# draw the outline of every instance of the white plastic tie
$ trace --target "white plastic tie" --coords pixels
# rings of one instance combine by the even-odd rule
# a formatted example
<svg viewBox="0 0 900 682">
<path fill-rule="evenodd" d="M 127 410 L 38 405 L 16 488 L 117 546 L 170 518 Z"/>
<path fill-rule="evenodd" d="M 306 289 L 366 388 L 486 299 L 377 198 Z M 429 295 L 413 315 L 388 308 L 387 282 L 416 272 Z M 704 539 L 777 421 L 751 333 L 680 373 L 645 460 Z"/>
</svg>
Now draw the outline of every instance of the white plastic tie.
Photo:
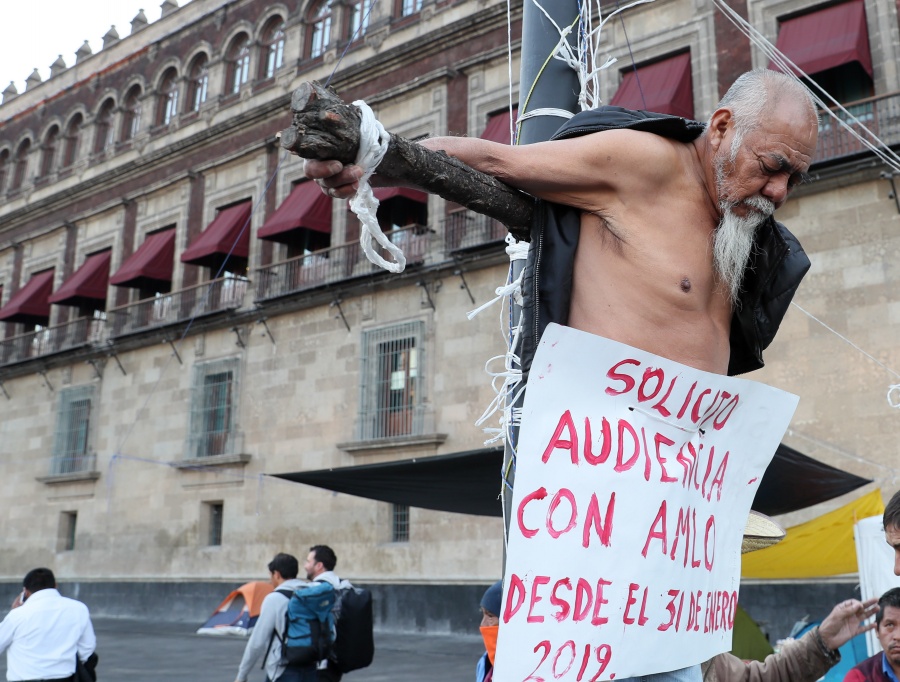
<svg viewBox="0 0 900 682">
<path fill-rule="evenodd" d="M 369 106 L 361 99 L 352 103 L 359 108 L 361 114 L 359 151 L 355 162 L 363 171 L 363 175 L 360 179 L 357 193 L 350 201 L 350 208 L 359 219 L 363 228 L 360 233 L 360 243 L 366 256 L 370 262 L 392 273 L 401 273 L 405 269 L 406 259 L 401 249 L 391 241 L 382 231 L 378 223 L 376 215 L 379 204 L 368 181 L 387 152 L 389 140 L 389 134 L 377 119 Z M 384 259 L 372 245 L 373 239 L 394 258 L 394 262 Z"/>
<path fill-rule="evenodd" d="M 887 395 L 887 400 L 891 408 L 900 408 L 900 384 L 890 385 Z"/>
<path fill-rule="evenodd" d="M 567 110 L 555 108 L 540 108 L 529 111 L 518 117 L 519 122 L 538 116 L 553 116 L 568 119 L 572 118 L 574 114 Z"/>
</svg>

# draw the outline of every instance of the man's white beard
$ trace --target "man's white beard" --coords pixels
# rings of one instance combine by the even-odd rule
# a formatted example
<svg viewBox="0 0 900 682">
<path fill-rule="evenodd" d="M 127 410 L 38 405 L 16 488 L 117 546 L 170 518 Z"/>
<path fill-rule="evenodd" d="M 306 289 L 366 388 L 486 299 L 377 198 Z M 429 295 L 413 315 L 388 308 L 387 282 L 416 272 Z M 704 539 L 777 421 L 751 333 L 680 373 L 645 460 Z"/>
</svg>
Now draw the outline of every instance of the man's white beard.
<svg viewBox="0 0 900 682">
<path fill-rule="evenodd" d="M 726 287 L 732 306 L 737 303 L 744 272 L 751 253 L 756 229 L 773 213 L 775 208 L 772 202 L 758 195 L 736 202 L 720 198 L 719 206 L 722 216 L 713 238 L 713 256 L 715 270 Z M 721 198 L 725 193 L 724 183 L 727 177 L 724 167 L 724 158 L 716 162 L 716 176 L 718 193 Z M 751 208 L 744 216 L 736 216 L 733 209 L 739 205 Z"/>
</svg>

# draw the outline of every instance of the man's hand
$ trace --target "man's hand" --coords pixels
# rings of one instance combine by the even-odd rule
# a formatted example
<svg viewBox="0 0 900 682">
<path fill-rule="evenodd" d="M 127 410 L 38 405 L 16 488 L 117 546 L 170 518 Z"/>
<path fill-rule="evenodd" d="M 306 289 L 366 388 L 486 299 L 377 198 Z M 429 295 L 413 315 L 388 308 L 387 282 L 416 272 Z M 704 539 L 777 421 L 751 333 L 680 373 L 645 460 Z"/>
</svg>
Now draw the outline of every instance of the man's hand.
<svg viewBox="0 0 900 682">
<path fill-rule="evenodd" d="M 345 199 L 351 198 L 359 188 L 359 180 L 364 173 L 359 166 L 351 165 L 346 166 L 335 160 L 321 161 L 306 159 L 304 163 L 304 172 L 307 178 L 315 180 L 326 194 L 334 198 Z"/>
<path fill-rule="evenodd" d="M 25 594 L 24 590 L 17 595 L 11 606 L 11 610 L 22 606 L 25 600 Z"/>
<path fill-rule="evenodd" d="M 836 605 L 831 612 L 819 625 L 819 633 L 824 644 L 830 649 L 835 650 L 857 635 L 865 632 L 875 627 L 875 623 L 866 624 L 862 622 L 875 615 L 879 609 L 876 597 L 863 602 L 855 599 L 849 599 Z"/>
</svg>

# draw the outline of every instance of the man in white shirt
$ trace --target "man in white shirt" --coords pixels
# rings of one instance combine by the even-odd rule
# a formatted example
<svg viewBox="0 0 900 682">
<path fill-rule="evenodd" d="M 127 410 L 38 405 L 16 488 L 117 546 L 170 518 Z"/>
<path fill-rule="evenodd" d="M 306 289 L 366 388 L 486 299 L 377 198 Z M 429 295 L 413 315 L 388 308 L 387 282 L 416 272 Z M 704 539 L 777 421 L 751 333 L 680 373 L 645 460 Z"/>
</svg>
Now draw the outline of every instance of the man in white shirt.
<svg viewBox="0 0 900 682">
<path fill-rule="evenodd" d="M 12 609 L 0 624 L 0 653 L 7 651 L 7 680 L 11 682 L 23 681 L 46 682 L 67 682 L 74 679 L 76 654 L 83 663 L 95 651 L 96 640 L 87 606 L 81 602 L 61 596 L 57 589 L 54 574 L 48 568 L 37 568 L 30 571 L 23 580 L 23 591 L 13 603 Z"/>
<path fill-rule="evenodd" d="M 281 665 L 282 655 L 281 639 L 284 634 L 286 612 L 291 593 L 303 584 L 297 577 L 299 570 L 299 562 L 294 556 L 284 553 L 278 553 L 268 565 L 271 583 L 276 590 L 266 596 L 262 603 L 259 616 L 248 641 L 238 671 L 236 682 L 246 682 L 251 671 L 261 656 L 266 655 L 264 664 L 267 682 L 304 682 L 300 672 Z"/>
</svg>

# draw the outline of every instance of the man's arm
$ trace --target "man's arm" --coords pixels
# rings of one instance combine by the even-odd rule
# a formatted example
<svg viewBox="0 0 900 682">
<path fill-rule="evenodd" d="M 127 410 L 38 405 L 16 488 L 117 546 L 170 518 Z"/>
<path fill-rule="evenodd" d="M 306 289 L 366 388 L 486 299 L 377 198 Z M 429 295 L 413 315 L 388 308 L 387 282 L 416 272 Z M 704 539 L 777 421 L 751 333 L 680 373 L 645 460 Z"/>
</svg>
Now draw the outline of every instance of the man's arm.
<svg viewBox="0 0 900 682">
<path fill-rule="evenodd" d="M 477 138 L 459 137 L 438 137 L 422 140 L 419 144 L 434 151 L 441 150 L 475 169 L 493 176 L 510 185 L 540 198 L 569 205 L 588 211 L 603 210 L 617 193 L 640 178 L 642 184 L 650 182 L 657 186 L 670 177 L 677 160 L 674 144 L 657 135 L 627 130 L 612 130 L 571 139 L 544 142 L 521 146 L 505 145 Z M 343 166 L 340 162 L 305 160 L 306 176 L 315 180 L 333 197 L 347 199 L 355 193 L 362 170 L 355 165 Z"/>
<path fill-rule="evenodd" d="M 815 682 L 840 660 L 840 656 L 832 656 L 831 652 L 837 649 L 855 636 L 873 628 L 875 623 L 867 624 L 862 623 L 878 611 L 877 599 L 871 599 L 865 602 L 851 599 L 838 604 L 819 626 L 808 632 L 799 640 L 787 643 L 781 651 L 766 658 L 764 662 L 754 661 L 746 664 L 731 654 L 720 654 L 712 660 L 717 682 Z"/>
<path fill-rule="evenodd" d="M 764 661 L 751 661 L 747 663 L 728 653 L 718 655 L 712 660 L 717 682 L 813 682 L 823 676 L 837 661 L 830 662 L 816 640 L 814 631 L 810 631 L 798 640 L 786 643 L 782 650 L 766 657 Z"/>
<path fill-rule="evenodd" d="M 286 601 L 285 596 L 273 591 L 264 598 L 259 616 L 245 648 L 235 682 L 245 682 L 254 666 L 268 648 L 272 636 L 282 624 L 276 623 L 276 600 Z"/>
<path fill-rule="evenodd" d="M 87 607 L 85 605 L 85 624 L 76 645 L 79 659 L 84 663 L 96 649 L 96 638 L 95 634 Z"/>
</svg>

